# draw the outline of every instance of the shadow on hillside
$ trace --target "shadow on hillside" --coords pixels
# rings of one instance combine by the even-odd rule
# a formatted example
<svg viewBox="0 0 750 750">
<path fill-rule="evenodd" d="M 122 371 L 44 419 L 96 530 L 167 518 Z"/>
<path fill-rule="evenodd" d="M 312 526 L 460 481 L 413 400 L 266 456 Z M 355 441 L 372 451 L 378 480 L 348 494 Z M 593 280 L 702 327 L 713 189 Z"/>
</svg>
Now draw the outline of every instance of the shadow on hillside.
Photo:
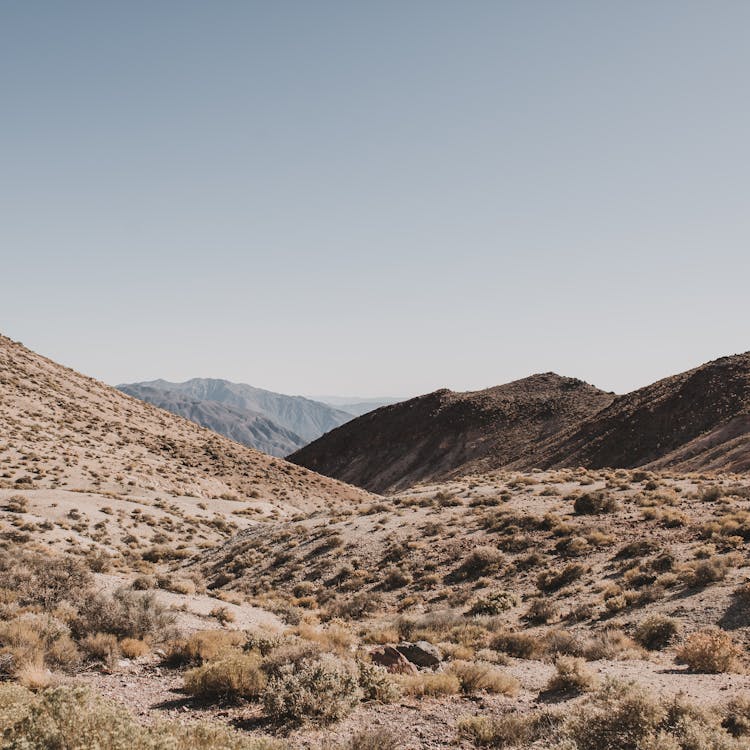
<svg viewBox="0 0 750 750">
<path fill-rule="evenodd" d="M 740 599 L 734 599 L 718 622 L 718 625 L 725 630 L 735 630 L 750 625 L 750 607 L 747 602 Z"/>
</svg>

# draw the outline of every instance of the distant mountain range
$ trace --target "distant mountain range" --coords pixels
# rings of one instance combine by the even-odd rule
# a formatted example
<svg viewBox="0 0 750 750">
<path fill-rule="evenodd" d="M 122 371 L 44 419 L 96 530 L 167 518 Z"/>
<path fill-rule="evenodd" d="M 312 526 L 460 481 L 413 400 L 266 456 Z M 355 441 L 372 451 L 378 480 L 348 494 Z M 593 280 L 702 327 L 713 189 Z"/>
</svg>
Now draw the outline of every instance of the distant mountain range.
<svg viewBox="0 0 750 750">
<path fill-rule="evenodd" d="M 316 471 L 377 492 L 401 490 L 421 481 L 437 480 L 500 469 L 526 470 L 564 467 L 667 468 L 682 471 L 750 471 L 750 353 L 721 358 L 622 396 L 602 391 L 582 381 L 545 373 L 478 392 L 457 393 L 445 389 L 383 408 L 348 422 L 290 456 L 289 460 Z"/>
<path fill-rule="evenodd" d="M 195 378 L 182 383 L 174 383 L 163 380 L 117 385 L 119 391 L 186 418 L 238 442 L 276 456 L 283 457 L 357 416 L 380 406 L 385 402 L 377 400 L 365 400 L 349 404 L 345 398 L 330 397 L 345 402 L 340 406 L 299 396 L 290 396 L 220 379 Z"/>
</svg>

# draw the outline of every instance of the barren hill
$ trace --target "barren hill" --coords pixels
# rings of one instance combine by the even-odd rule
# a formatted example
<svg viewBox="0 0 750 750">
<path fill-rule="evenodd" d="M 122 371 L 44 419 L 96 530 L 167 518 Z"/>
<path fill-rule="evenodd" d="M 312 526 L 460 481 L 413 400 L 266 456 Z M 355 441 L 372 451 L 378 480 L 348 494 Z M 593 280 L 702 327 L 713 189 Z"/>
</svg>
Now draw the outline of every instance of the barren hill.
<svg viewBox="0 0 750 750">
<path fill-rule="evenodd" d="M 47 359 L 0 335 L 0 479 L 6 488 L 88 491 L 113 494 L 142 491 L 177 496 L 248 499 L 267 508 L 310 508 L 325 504 L 358 500 L 364 493 L 233 442 L 191 422 L 123 394 L 116 390 Z"/>
<path fill-rule="evenodd" d="M 628 467 L 670 468 L 686 471 L 706 470 L 743 471 L 750 469 L 750 352 L 716 360 L 614 399 L 609 406 L 566 435 L 554 438 L 529 460 L 516 462 L 516 466 L 525 468 L 579 465 L 590 467 Z"/>
<path fill-rule="evenodd" d="M 291 461 L 320 472 L 377 492 L 400 489 L 425 480 L 434 480 L 462 474 L 485 471 L 524 460 L 539 443 L 581 422 L 608 405 L 614 396 L 579 380 L 546 373 L 477 392 L 456 393 L 445 389 L 376 410 L 338 428 L 290 456 Z"/>
</svg>

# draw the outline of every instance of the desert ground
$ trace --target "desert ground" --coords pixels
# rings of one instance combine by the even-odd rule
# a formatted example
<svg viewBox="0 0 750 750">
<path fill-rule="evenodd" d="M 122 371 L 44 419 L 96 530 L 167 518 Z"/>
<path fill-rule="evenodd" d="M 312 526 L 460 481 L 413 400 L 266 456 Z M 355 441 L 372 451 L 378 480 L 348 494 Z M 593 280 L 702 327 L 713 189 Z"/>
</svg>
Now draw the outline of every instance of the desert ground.
<svg viewBox="0 0 750 750">
<path fill-rule="evenodd" d="M 750 747 L 750 564 L 750 482 L 744 474 L 572 468 L 537 471 L 498 470 L 416 485 L 386 496 L 369 493 L 246 448 L 61 367 L 3 338 L 0 467 L 0 748 L 199 748 L 543 748 L 558 750 L 727 750 Z"/>
</svg>

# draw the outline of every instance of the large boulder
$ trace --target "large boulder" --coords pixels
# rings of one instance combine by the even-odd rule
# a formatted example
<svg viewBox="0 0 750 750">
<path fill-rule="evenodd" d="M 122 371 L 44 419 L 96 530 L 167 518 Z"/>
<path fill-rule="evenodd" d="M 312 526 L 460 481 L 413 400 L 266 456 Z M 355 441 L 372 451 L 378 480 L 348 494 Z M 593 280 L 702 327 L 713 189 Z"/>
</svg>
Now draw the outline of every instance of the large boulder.
<svg viewBox="0 0 750 750">
<path fill-rule="evenodd" d="M 424 640 L 413 643 L 407 642 L 402 642 L 396 647 L 397 651 L 405 657 L 410 662 L 420 667 L 435 667 L 441 664 L 442 658 L 439 650 L 432 644 Z"/>
<path fill-rule="evenodd" d="M 417 668 L 409 661 L 393 646 L 386 645 L 375 648 L 370 651 L 370 657 L 372 662 L 385 668 L 389 673 L 400 674 L 412 674 L 417 672 Z"/>
</svg>

